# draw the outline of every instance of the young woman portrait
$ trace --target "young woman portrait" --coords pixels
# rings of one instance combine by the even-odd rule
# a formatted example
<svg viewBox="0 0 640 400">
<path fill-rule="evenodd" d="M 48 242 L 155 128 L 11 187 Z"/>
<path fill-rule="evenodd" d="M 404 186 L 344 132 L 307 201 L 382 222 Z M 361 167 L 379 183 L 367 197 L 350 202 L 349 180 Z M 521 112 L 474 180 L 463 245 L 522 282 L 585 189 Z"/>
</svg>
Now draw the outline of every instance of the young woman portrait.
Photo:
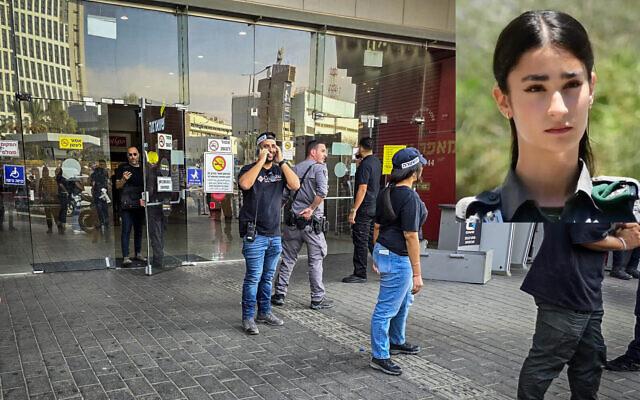
<svg viewBox="0 0 640 400">
<path fill-rule="evenodd" d="M 633 178 L 616 176 L 596 176 L 595 159 L 591 145 L 589 123 L 590 111 L 597 98 L 598 79 L 595 69 L 593 48 L 587 31 L 581 23 L 567 13 L 548 10 L 524 12 L 506 25 L 498 37 L 493 54 L 493 76 L 495 80 L 492 96 L 499 111 L 507 122 L 511 138 L 510 164 L 502 185 L 474 196 L 461 199 L 455 208 L 458 219 L 474 218 L 486 222 L 617 222 L 636 221 L 633 211 L 634 203 L 638 198 L 638 182 Z M 458 142 L 465 141 L 464 136 L 458 135 Z"/>
</svg>

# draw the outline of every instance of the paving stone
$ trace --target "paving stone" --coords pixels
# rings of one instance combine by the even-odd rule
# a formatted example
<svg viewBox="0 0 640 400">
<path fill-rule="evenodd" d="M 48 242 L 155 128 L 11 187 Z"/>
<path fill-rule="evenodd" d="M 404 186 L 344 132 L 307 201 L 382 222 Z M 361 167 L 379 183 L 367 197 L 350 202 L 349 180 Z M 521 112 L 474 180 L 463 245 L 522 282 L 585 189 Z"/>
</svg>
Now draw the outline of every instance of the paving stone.
<svg viewBox="0 0 640 400">
<path fill-rule="evenodd" d="M 156 391 L 160 396 L 164 400 L 174 400 L 183 398 L 184 396 L 180 390 L 171 382 L 163 382 L 157 383 L 152 385 Z"/>
<path fill-rule="evenodd" d="M 68 357 L 65 359 L 67 364 L 68 365 L 70 370 L 73 371 L 90 368 L 89 362 L 88 362 L 84 356 L 76 356 L 74 357 Z"/>
<path fill-rule="evenodd" d="M 153 383 L 166 382 L 170 380 L 164 372 L 158 367 L 151 368 L 141 369 L 141 371 L 148 381 L 153 384 Z"/>
<path fill-rule="evenodd" d="M 209 396 L 205 390 L 200 387 L 192 387 L 188 388 L 185 388 L 181 389 L 185 396 L 190 400 L 210 400 L 212 396 Z"/>
<path fill-rule="evenodd" d="M 57 399 L 65 399 L 75 397 L 79 395 L 80 391 L 72 380 L 68 380 L 64 381 L 60 381 L 52 383 L 54 394 Z"/>
<path fill-rule="evenodd" d="M 198 384 L 191 376 L 188 372 L 184 371 L 178 371 L 180 372 L 167 373 L 167 375 L 175 385 L 179 388 L 181 388 L 197 386 Z"/>
<path fill-rule="evenodd" d="M 71 372 L 67 368 L 66 366 L 60 366 L 58 367 L 47 367 L 47 371 L 50 381 L 53 382 L 68 380 L 71 380 L 72 378 Z"/>
<path fill-rule="evenodd" d="M 207 393 L 218 393 L 226 391 L 228 389 L 224 385 L 213 376 L 211 375 L 206 375 L 204 376 L 196 377 L 194 378 L 203 388 Z"/>
<path fill-rule="evenodd" d="M 18 387 L 6 389 L 2 389 L 2 392 L 3 400 L 21 400 L 28 399 L 27 391 L 25 386 L 21 386 L 23 387 Z"/>
<path fill-rule="evenodd" d="M 114 373 L 115 374 L 99 375 L 98 378 L 106 392 L 121 389 L 126 387 L 125 383 L 119 375 Z"/>
<path fill-rule="evenodd" d="M 27 388 L 30 396 L 34 396 L 37 395 L 51 392 L 52 390 L 48 377 L 46 376 L 32 377 L 27 377 L 26 380 Z"/>
<path fill-rule="evenodd" d="M 122 378 L 126 380 L 126 379 L 137 378 L 143 377 L 143 375 L 140 371 L 135 365 L 131 364 L 121 364 L 115 366 L 116 369 Z"/>
<path fill-rule="evenodd" d="M 126 385 L 134 396 L 138 396 L 148 394 L 152 394 L 156 392 L 154 390 L 145 378 L 135 378 L 126 380 L 125 381 Z"/>
<path fill-rule="evenodd" d="M 74 371 L 71 373 L 76 384 L 79 387 L 98 384 L 99 381 L 96 375 L 92 369 L 86 369 L 82 370 Z"/>
<path fill-rule="evenodd" d="M 4 373 L 0 374 L 0 381 L 3 389 L 21 388 L 25 386 L 24 377 L 21 370 L 12 372 Z"/>
</svg>

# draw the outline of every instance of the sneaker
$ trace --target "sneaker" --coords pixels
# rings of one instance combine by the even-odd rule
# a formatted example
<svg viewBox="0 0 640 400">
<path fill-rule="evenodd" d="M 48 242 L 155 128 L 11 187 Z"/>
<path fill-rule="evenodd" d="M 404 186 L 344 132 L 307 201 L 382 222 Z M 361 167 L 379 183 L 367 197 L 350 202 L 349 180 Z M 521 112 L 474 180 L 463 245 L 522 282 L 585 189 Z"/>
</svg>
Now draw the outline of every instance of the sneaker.
<svg viewBox="0 0 640 400">
<path fill-rule="evenodd" d="M 631 269 L 633 270 L 628 270 L 627 273 L 635 279 L 639 279 L 640 277 L 640 271 L 639 271 L 636 269 Z"/>
<path fill-rule="evenodd" d="M 323 297 L 321 300 L 317 301 L 311 301 L 310 308 L 314 310 L 327 309 L 334 307 L 334 302 L 326 297 Z"/>
<path fill-rule="evenodd" d="M 148 260 L 140 254 L 136 254 L 135 258 L 134 256 L 133 259 L 133 260 L 142 261 L 140 262 L 145 262 Z"/>
<path fill-rule="evenodd" d="M 371 368 L 378 370 L 390 375 L 401 375 L 402 371 L 401 367 L 391 361 L 391 359 L 382 359 L 372 358 L 370 364 L 369 364 Z"/>
<path fill-rule="evenodd" d="M 271 304 L 275 306 L 283 306 L 285 301 L 285 295 L 276 293 L 271 298 Z"/>
<path fill-rule="evenodd" d="M 393 355 L 402 354 L 406 354 L 413 355 L 417 354 L 421 351 L 421 347 L 418 345 L 413 345 L 407 342 L 403 343 L 405 344 L 396 345 L 398 344 L 390 344 L 390 353 Z"/>
<path fill-rule="evenodd" d="M 630 371 L 640 371 L 640 363 L 633 360 L 625 354 L 613 360 L 606 362 L 605 369 L 613 371 L 627 372 Z"/>
<path fill-rule="evenodd" d="M 264 323 L 268 325 L 275 326 L 280 326 L 284 324 L 283 320 L 277 317 L 272 313 L 268 313 L 270 314 L 258 314 L 258 316 L 256 319 L 257 322 Z"/>
<path fill-rule="evenodd" d="M 132 263 L 131 259 L 128 257 L 124 257 L 122 263 L 123 267 L 130 266 Z"/>
<path fill-rule="evenodd" d="M 248 318 L 250 319 L 243 319 L 242 324 L 243 329 L 247 334 L 252 335 L 258 335 L 259 331 L 254 319 L 252 318 Z"/>
<path fill-rule="evenodd" d="M 632 279 L 632 276 L 626 273 L 625 271 L 621 270 L 612 270 L 610 276 L 616 278 L 624 280 L 628 280 Z"/>
<path fill-rule="evenodd" d="M 364 278 L 356 275 L 351 275 L 342 279 L 342 282 L 345 283 L 366 283 L 367 279 L 365 276 Z"/>
</svg>

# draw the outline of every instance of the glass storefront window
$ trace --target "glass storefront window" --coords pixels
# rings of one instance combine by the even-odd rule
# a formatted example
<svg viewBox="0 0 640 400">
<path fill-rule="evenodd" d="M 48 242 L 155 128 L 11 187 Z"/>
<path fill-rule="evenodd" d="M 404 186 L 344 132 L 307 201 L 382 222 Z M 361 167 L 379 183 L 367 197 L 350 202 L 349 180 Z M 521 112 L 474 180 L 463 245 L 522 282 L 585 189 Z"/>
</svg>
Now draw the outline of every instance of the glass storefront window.
<svg viewBox="0 0 640 400">
<path fill-rule="evenodd" d="M 83 20 L 82 38 L 74 38 L 70 31 L 70 46 L 74 40 L 81 40 L 84 45 L 81 54 L 75 54 L 74 66 L 76 90 L 82 97 L 123 99 L 130 103 L 136 103 L 138 97 L 152 98 L 170 104 L 179 103 L 179 70 L 177 18 L 174 14 L 106 4 L 79 1 L 74 4 Z"/>
<path fill-rule="evenodd" d="M 455 199 L 455 148 L 454 143 L 455 59 L 453 50 L 428 49 L 424 46 L 342 36 L 327 35 L 324 40 L 324 69 L 317 73 L 323 77 L 321 98 L 316 102 L 323 115 L 322 119 L 316 121 L 316 133 L 322 128 L 334 133 L 332 149 L 333 153 L 328 162 L 330 175 L 337 180 L 330 192 L 336 198 L 329 210 L 335 223 L 333 233 L 338 237 L 348 236 L 350 232 L 347 216 L 354 190 L 353 176 L 356 166 L 350 155 L 340 147 L 356 146 L 359 138 L 369 136 L 374 139 L 374 154 L 382 160 L 390 159 L 392 146 L 404 145 L 418 148 L 430 161 L 423 171 L 423 182 L 418 183 L 417 190 L 430 212 L 430 220 L 439 221 L 439 204 L 452 203 Z M 438 223 L 425 224 L 425 239 L 437 240 Z"/>
<path fill-rule="evenodd" d="M 427 168 L 419 190 L 436 220 L 438 203 L 453 201 L 454 188 L 441 183 L 454 181 L 454 52 L 416 45 L 332 35 L 301 29 L 259 25 L 192 15 L 187 11 L 153 10 L 93 1 L 69 0 L 29 10 L 28 3 L 14 2 L 12 7 L 0 0 L 0 29 L 2 36 L 0 75 L 0 104 L 1 140 L 17 141 L 23 150 L 17 160 L 0 155 L 0 163 L 24 166 L 26 177 L 36 183 L 24 183 L 22 190 L 14 186 L 3 199 L 6 228 L 11 214 L 16 228 L 25 217 L 31 255 L 21 254 L 21 270 L 32 264 L 44 270 L 53 261 L 76 262 L 71 235 L 64 237 L 66 254 L 74 257 L 58 257 L 50 245 L 47 205 L 56 205 L 40 187 L 68 158 L 77 161 L 81 170 L 71 178 L 82 193 L 87 192 L 88 179 L 103 159 L 110 172 L 126 159 L 126 146 L 155 144 L 153 135 L 142 136 L 139 98 L 153 99 L 153 119 L 160 118 L 165 109 L 184 116 L 184 131 L 175 131 L 184 164 L 171 160 L 186 187 L 186 230 L 174 226 L 169 234 L 188 237 L 188 248 L 176 247 L 170 252 L 177 260 L 198 261 L 242 258 L 237 216 L 242 203 L 235 180 L 240 167 L 255 160 L 255 138 L 260 132 L 273 131 L 281 144 L 293 147 L 293 164 L 304 159 L 306 144 L 314 138 L 327 144 L 330 191 L 324 207 L 330 223 L 329 252 L 352 252 L 350 228 L 345 218 L 354 196 L 352 150 L 361 136 L 374 136 L 377 154 L 383 159 L 384 146 L 401 143 L 419 147 L 433 163 Z M 204 153 L 210 149 L 211 139 L 228 141 L 233 157 L 233 193 L 205 194 L 201 183 L 189 179 L 186 172 L 204 169 Z M 85 229 L 74 239 L 88 250 L 76 252 L 102 266 L 120 257 L 119 227 L 109 237 L 97 235 L 98 230 Z M 88 147 L 70 152 L 60 148 L 58 135 L 82 135 Z M 96 210 L 81 200 L 69 210 L 68 219 L 97 218 Z M 12 99 L 16 91 L 33 95 L 33 101 L 21 101 L 19 118 Z M 169 223 L 184 224 L 182 210 L 171 217 Z M 363 116 L 377 117 L 370 130 Z M 117 208 L 110 209 L 109 217 L 118 222 Z M 118 195 L 110 188 L 107 195 Z"/>
</svg>

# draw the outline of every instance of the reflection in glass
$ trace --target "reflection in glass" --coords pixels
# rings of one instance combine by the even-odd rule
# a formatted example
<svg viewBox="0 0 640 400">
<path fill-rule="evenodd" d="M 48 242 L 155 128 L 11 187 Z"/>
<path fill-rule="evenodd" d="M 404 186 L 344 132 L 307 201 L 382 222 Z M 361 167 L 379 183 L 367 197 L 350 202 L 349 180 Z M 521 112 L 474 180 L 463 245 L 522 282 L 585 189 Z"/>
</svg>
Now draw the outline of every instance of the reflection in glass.
<svg viewBox="0 0 640 400">
<path fill-rule="evenodd" d="M 417 184 L 417 189 L 430 212 L 430 220 L 439 221 L 439 204 L 453 203 L 455 196 L 454 176 L 455 172 L 454 120 L 455 68 L 454 52 L 448 50 L 428 49 L 424 46 L 349 37 L 327 35 L 324 39 L 324 65 L 318 75 L 322 76 L 322 90 L 316 101 L 323 118 L 316 120 L 316 134 L 320 133 L 319 126 L 325 126 L 330 131 L 332 126 L 335 133 L 330 139 L 336 145 L 335 150 L 340 151 L 341 143 L 355 145 L 358 137 L 370 136 L 374 138 L 374 153 L 381 159 L 385 158 L 385 146 L 402 145 L 417 147 L 430 161 L 423 171 L 423 181 Z M 334 152 L 328 161 L 330 173 L 336 180 L 329 193 L 338 198 L 334 207 L 328 206 L 328 212 L 333 214 L 336 223 L 335 234 L 348 236 L 350 228 L 346 222 L 346 216 L 350 205 L 346 198 L 353 197 L 353 175 L 338 176 L 337 171 L 344 171 L 343 165 L 349 172 L 356 171 L 348 154 L 338 154 Z M 425 238 L 436 240 L 437 224 L 425 224 Z M 339 183 L 340 179 L 349 182 Z"/>
<path fill-rule="evenodd" d="M 179 103 L 179 70 L 177 16 L 168 13 L 82 1 L 78 3 L 77 18 L 81 21 L 79 27 L 83 33 L 80 38 L 81 51 L 77 64 L 82 79 L 79 80 L 82 95 L 96 99 L 105 98 L 125 99 L 126 103 L 136 103 L 139 96 L 156 99 L 170 104 Z"/>
<path fill-rule="evenodd" d="M 246 24 L 198 17 L 189 17 L 189 55 L 190 109 L 186 117 L 186 167 L 202 175 L 204 171 L 204 153 L 209 151 L 209 139 L 228 140 L 235 160 L 233 171 L 235 177 L 240 166 L 254 158 L 253 154 L 248 154 L 249 147 L 248 142 L 257 128 L 257 118 L 251 116 L 251 110 L 257 103 L 253 93 L 253 79 L 255 68 L 253 63 L 254 27 Z M 205 193 L 202 180 L 188 179 L 187 218 L 188 235 L 199 240 L 189 240 L 189 253 L 209 260 L 232 259 L 242 258 L 237 222 L 238 198 L 237 193 Z"/>
</svg>

